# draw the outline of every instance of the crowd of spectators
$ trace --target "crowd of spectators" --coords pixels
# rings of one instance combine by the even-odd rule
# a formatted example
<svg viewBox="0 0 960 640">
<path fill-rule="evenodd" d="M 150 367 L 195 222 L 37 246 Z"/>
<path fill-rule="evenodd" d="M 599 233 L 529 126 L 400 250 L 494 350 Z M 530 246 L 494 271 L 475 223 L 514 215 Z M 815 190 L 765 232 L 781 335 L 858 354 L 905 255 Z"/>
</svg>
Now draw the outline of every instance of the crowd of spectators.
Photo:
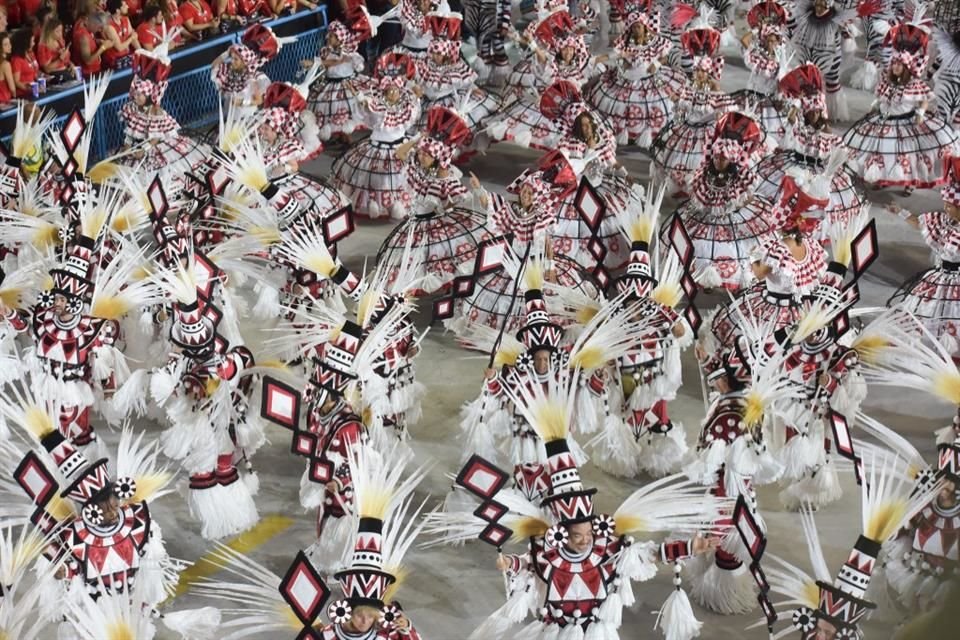
<svg viewBox="0 0 960 640">
<path fill-rule="evenodd" d="M 132 53 L 139 48 L 151 50 L 162 42 L 165 33 L 174 34 L 171 46 L 179 46 L 240 28 L 250 21 L 273 18 L 300 10 L 315 8 L 321 0 L 0 0 L 0 108 L 5 108 L 18 98 L 33 99 L 45 92 L 47 88 L 65 84 L 107 69 L 118 69 L 129 65 Z"/>
</svg>

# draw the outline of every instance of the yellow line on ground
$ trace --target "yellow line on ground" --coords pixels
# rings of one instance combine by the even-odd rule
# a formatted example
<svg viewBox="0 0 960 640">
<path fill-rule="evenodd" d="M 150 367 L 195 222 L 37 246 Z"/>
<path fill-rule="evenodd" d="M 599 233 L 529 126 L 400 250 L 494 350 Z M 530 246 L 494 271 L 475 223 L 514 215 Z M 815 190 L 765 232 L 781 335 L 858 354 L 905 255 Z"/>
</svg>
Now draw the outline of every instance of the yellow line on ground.
<svg viewBox="0 0 960 640">
<path fill-rule="evenodd" d="M 224 544 L 237 553 L 247 553 L 261 546 L 290 527 L 294 522 L 293 518 L 277 515 L 262 517 L 260 522 L 251 529 L 237 536 Z M 181 595 L 189 590 L 192 585 L 204 578 L 209 577 L 221 570 L 220 566 L 212 561 L 216 551 L 205 554 L 201 557 L 191 566 L 180 573 L 178 583 L 174 591 L 174 597 Z"/>
</svg>

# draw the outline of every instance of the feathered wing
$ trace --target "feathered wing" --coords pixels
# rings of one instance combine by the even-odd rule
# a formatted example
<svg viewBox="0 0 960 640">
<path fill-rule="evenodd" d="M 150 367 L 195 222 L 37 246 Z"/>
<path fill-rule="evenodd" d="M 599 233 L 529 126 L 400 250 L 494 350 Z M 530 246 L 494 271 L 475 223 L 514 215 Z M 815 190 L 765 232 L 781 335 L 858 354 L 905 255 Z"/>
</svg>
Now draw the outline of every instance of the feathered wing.
<svg viewBox="0 0 960 640">
<path fill-rule="evenodd" d="M 170 492 L 169 485 L 174 476 L 159 458 L 161 448 L 159 440 L 143 444 L 144 432 L 135 435 L 129 425 L 125 425 L 121 432 L 121 436 L 118 444 L 116 462 L 116 478 L 132 478 L 136 483 L 136 491 L 133 497 L 128 500 L 132 503 L 155 500 Z"/>
<path fill-rule="evenodd" d="M 698 482 L 689 479 L 683 474 L 675 474 L 646 484 L 628 497 L 614 513 L 617 533 L 622 534 L 642 532 L 694 532 L 713 525 L 723 512 L 728 512 L 733 508 L 734 500 L 726 498 L 717 498 L 706 492 Z"/>
</svg>

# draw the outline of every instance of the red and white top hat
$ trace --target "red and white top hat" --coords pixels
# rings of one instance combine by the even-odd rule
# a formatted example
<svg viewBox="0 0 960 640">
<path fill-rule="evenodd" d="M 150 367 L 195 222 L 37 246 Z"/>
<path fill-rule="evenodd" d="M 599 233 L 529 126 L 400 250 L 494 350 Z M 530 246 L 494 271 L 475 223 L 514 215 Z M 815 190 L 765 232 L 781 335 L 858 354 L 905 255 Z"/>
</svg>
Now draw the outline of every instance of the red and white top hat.
<svg viewBox="0 0 960 640">
<path fill-rule="evenodd" d="M 560 524 L 572 524 L 589 521 L 593 518 L 593 496 L 598 490 L 584 488 L 577 465 L 565 438 L 545 442 L 549 480 L 549 488 L 541 502 L 542 506 L 549 508 Z"/>
<path fill-rule="evenodd" d="M 95 240 L 81 235 L 76 241 L 71 244 L 66 261 L 59 267 L 50 271 L 53 281 L 53 293 L 63 295 L 69 298 L 82 298 L 88 294 L 92 286 L 90 279 L 91 263 L 95 248 Z"/>
</svg>

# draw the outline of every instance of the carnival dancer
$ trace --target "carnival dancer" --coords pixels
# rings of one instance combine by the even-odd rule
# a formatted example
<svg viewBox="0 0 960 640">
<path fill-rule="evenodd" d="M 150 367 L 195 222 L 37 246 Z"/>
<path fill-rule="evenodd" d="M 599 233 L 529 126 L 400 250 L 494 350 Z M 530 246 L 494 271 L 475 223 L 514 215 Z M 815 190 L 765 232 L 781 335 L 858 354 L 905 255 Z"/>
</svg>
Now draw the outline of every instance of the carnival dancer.
<svg viewBox="0 0 960 640">
<path fill-rule="evenodd" d="M 262 424 L 248 410 L 254 379 L 246 370 L 255 365 L 251 351 L 241 344 L 231 344 L 222 336 L 229 327 L 219 328 L 226 313 L 212 302 L 216 297 L 231 305 L 219 290 L 224 286 L 225 274 L 202 254 L 188 254 L 174 258 L 160 274 L 159 283 L 173 303 L 170 339 L 177 348 L 163 367 L 153 371 L 150 381 L 150 396 L 164 409 L 169 426 L 162 436 L 164 453 L 179 462 L 190 475 L 188 502 L 192 515 L 200 520 L 204 538 L 216 539 L 239 533 L 255 525 L 259 517 L 253 497 L 258 491 L 258 481 L 250 462 L 251 457 L 265 441 Z M 241 463 L 246 467 L 242 475 L 238 468 Z M 198 280 L 197 272 L 206 274 Z"/>
<path fill-rule="evenodd" d="M 171 66 L 166 42 L 149 51 L 141 50 L 134 51 L 132 68 L 133 74 L 130 87 L 130 101 L 124 104 L 119 114 L 124 123 L 124 137 L 123 150 L 130 152 L 119 160 L 133 167 L 150 172 L 162 172 L 165 177 L 174 178 L 184 174 L 211 154 L 211 150 L 205 145 L 180 134 L 180 126 L 172 116 L 163 109 L 161 102 L 167 88 Z"/>
<path fill-rule="evenodd" d="M 815 181 L 808 176 L 800 179 L 788 175 L 784 179 L 778 202 L 769 212 L 777 233 L 766 234 L 748 253 L 752 275 L 758 282 L 739 295 L 728 305 L 720 308 L 711 321 L 711 332 L 722 348 L 731 348 L 742 333 L 738 328 L 744 318 L 753 324 L 769 322 L 777 330 L 793 325 L 800 315 L 804 298 L 810 294 L 826 271 L 826 253 L 818 242 L 811 238 L 820 223 L 823 208 L 827 202 L 825 180 Z"/>
<path fill-rule="evenodd" d="M 682 297 L 680 286 L 683 270 L 674 254 L 662 244 L 657 245 L 653 242 L 664 191 L 644 193 L 640 187 L 634 185 L 630 204 L 620 218 L 623 233 L 631 243 L 630 259 L 624 274 L 616 279 L 614 291 L 641 317 L 648 318 L 649 330 L 634 340 L 630 349 L 616 363 L 617 373 L 604 391 L 608 414 L 601 435 L 590 442 L 603 452 L 593 460 L 597 466 L 616 475 L 633 478 L 641 469 L 657 477 L 678 471 L 688 451 L 683 424 L 670 420 L 667 404 L 674 399 L 681 383 L 680 350 L 692 343 L 693 331 L 686 321 L 675 309 Z"/>
<path fill-rule="evenodd" d="M 929 36 L 923 28 L 910 23 L 900 23 L 891 28 L 885 41 L 891 49 L 887 67 L 876 89 L 877 109 L 852 125 L 844 137 L 844 143 L 850 151 L 850 165 L 867 183 L 879 186 L 900 186 L 908 194 L 916 188 L 929 188 L 941 185 L 946 179 L 948 158 L 960 151 L 957 134 L 949 124 L 936 115 L 927 113 L 928 104 L 933 95 L 925 80 Z"/>
<path fill-rule="evenodd" d="M 954 40 L 954 34 L 935 26 L 932 33 L 938 56 L 938 63 L 932 76 L 937 114 L 947 122 L 953 125 L 958 124 L 958 116 L 960 116 L 960 48 Z"/>
<path fill-rule="evenodd" d="M 558 148 L 573 169 L 577 181 L 562 190 L 556 221 L 552 233 L 552 244 L 557 252 L 566 255 L 586 269 L 604 268 L 612 270 L 622 267 L 627 261 L 627 248 L 620 235 L 615 212 L 625 207 L 629 194 L 629 182 L 626 170 L 617 160 L 615 135 L 610 127 L 583 99 L 574 84 L 558 80 L 545 91 L 541 103 L 541 111 L 556 122 L 561 135 Z M 593 226 L 584 219 L 577 202 L 579 182 L 588 181 L 594 193 L 603 203 L 603 216 Z M 600 262 L 591 246 L 599 241 L 607 249 Z"/>
<path fill-rule="evenodd" d="M 378 83 L 378 89 L 362 93 L 359 97 L 371 134 L 369 138 L 353 145 L 334 162 L 331 172 L 331 184 L 351 199 L 355 213 L 375 219 L 386 216 L 396 219 L 402 218 L 412 196 L 404 180 L 404 164 L 396 154 L 396 150 L 407 138 L 407 134 L 420 117 L 420 101 L 411 85 L 415 72 L 414 61 L 404 53 L 386 53 L 378 60 L 375 73 Z"/>
<path fill-rule="evenodd" d="M 512 236 L 510 251 L 520 269 L 523 256 L 537 256 L 544 259 L 543 278 L 559 288 L 574 290 L 589 299 L 599 298 L 599 290 L 582 267 L 567 256 L 554 250 L 553 230 L 558 206 L 556 181 L 560 175 L 572 174 L 565 158 L 558 152 L 542 157 L 535 169 L 527 170 L 511 182 L 506 189 L 515 199 L 508 200 L 501 195 L 488 192 L 472 179 L 475 200 L 487 210 L 486 230 L 495 235 Z M 502 327 L 508 332 L 514 332 L 525 321 L 519 304 L 513 304 L 515 286 L 518 273 L 511 273 L 511 269 L 501 269 L 478 277 L 475 282 L 474 293 L 458 302 L 452 319 L 447 322 L 447 327 L 462 337 L 474 331 L 478 326 L 496 330 Z M 552 293 L 547 296 L 548 300 L 553 298 Z"/>
<path fill-rule="evenodd" d="M 846 98 L 840 82 L 840 70 L 845 52 L 855 51 L 856 45 L 851 23 L 856 17 L 856 10 L 830 0 L 798 0 L 793 9 L 791 39 L 799 60 L 816 65 L 825 81 L 825 110 L 829 110 L 831 117 L 839 121 L 846 121 L 850 119 Z"/>
<path fill-rule="evenodd" d="M 473 266 L 478 243 L 491 236 L 485 225 L 485 215 L 465 206 L 471 194 L 461 182 L 461 172 L 451 165 L 460 147 L 470 138 L 471 132 L 463 118 L 452 110 L 436 106 L 430 110 L 426 128 L 420 136 L 399 146 L 396 153 L 405 164 L 406 183 L 411 195 L 407 218 L 392 231 L 381 246 L 378 255 L 378 262 L 400 270 L 408 241 L 421 252 L 419 283 L 413 295 L 428 295 L 448 288 L 456 275 L 468 273 Z"/>
<path fill-rule="evenodd" d="M 739 339 L 737 347 L 727 352 L 722 363 L 707 379 L 715 392 L 703 423 L 697 445 L 697 459 L 687 467 L 687 474 L 709 488 L 712 495 L 744 501 L 757 536 L 765 536 L 766 526 L 760 514 L 756 487 L 776 481 L 784 469 L 768 450 L 764 434 L 773 422 L 778 404 L 799 394 L 782 380 L 783 354 L 770 346 L 773 338 L 767 327 L 761 325 Z M 736 531 L 732 529 L 721 541 L 715 553 L 701 558 L 691 565 L 693 598 L 703 606 L 724 616 L 750 612 L 757 604 L 755 582 L 747 568 L 751 561 L 750 551 Z M 736 515 L 728 511 L 719 523 L 731 523 Z M 698 345 L 698 358 L 703 360 L 704 352 Z"/>
<path fill-rule="evenodd" d="M 733 105 L 732 98 L 719 89 L 719 79 L 725 62 L 719 55 L 720 33 L 711 27 L 696 27 L 684 32 L 680 40 L 682 47 L 693 58 L 693 69 L 691 79 L 676 95 L 672 95 L 675 116 L 668 125 L 661 129 L 651 147 L 654 181 L 666 181 L 669 195 L 691 193 L 693 178 L 700 166 L 713 137 L 716 123 L 720 115 Z"/>
<path fill-rule="evenodd" d="M 347 138 L 362 125 L 362 112 L 356 97 L 363 91 L 371 88 L 372 82 L 363 72 L 365 61 L 357 50 L 363 37 L 352 23 L 345 24 L 335 19 L 328 24 L 325 45 L 321 48 L 317 57 L 312 60 L 305 60 L 302 64 L 307 67 L 318 66 L 326 71 L 311 85 L 308 100 L 308 107 L 315 116 L 320 140 L 325 142 L 334 137 Z M 355 17 L 353 13 L 348 17 Z"/>
<path fill-rule="evenodd" d="M 511 3 L 500 0 L 469 0 L 461 3 L 464 15 L 464 30 L 468 35 L 467 40 L 476 46 L 477 59 L 474 63 L 484 85 L 497 89 L 502 88 L 510 72 L 510 61 L 507 52 L 507 38 L 509 30 L 513 27 Z"/>
<path fill-rule="evenodd" d="M 773 0 L 765 0 L 754 5 L 747 14 L 747 20 L 750 30 L 741 39 L 741 50 L 744 63 L 751 72 L 746 88 L 733 94 L 740 108 L 757 113 L 762 130 L 778 143 L 786 133 L 785 124 L 778 92 L 778 78 L 781 62 L 788 45 L 785 41 L 788 14 L 783 5 Z"/>
<path fill-rule="evenodd" d="M 220 94 L 222 103 L 243 109 L 240 115 L 253 115 L 262 102 L 270 80 L 262 70 L 263 66 L 276 57 L 283 45 L 292 40 L 288 38 L 279 38 L 267 27 L 259 23 L 255 23 L 247 28 L 242 35 L 240 41 L 232 46 L 211 64 L 211 77 Z"/>
<path fill-rule="evenodd" d="M 772 207 L 768 200 L 753 195 L 757 179 L 752 167 L 754 160 L 765 147 L 766 139 L 756 120 L 739 112 L 729 112 L 721 116 L 714 129 L 715 136 L 707 148 L 705 159 L 691 180 L 691 197 L 680 206 L 674 215 L 681 218 L 693 244 L 695 278 L 702 287 L 710 289 L 720 287 L 736 292 L 751 283 L 754 277 L 750 270 L 751 250 L 774 236 L 769 219 Z M 661 242 L 666 244 L 672 222 L 668 219 L 661 229 Z"/>
<path fill-rule="evenodd" d="M 933 482 L 916 492 L 904 459 L 884 448 L 869 448 L 860 455 L 863 480 L 861 487 L 861 531 L 845 563 L 833 579 L 828 571 L 813 515 L 805 511 L 800 518 L 814 572 L 813 577 L 779 557 L 773 557 L 774 564 L 768 573 L 770 592 L 785 597 L 786 608 L 799 604 L 790 617 L 787 610 L 778 611 L 780 619 L 789 619 L 803 640 L 824 638 L 863 637 L 861 625 L 877 605 L 866 599 L 876 570 L 881 566 L 879 559 L 882 545 L 893 539 L 942 490 L 943 483 Z"/>
<path fill-rule="evenodd" d="M 428 23 L 427 16 L 435 9 L 438 4 L 436 0 L 399 0 L 399 20 L 402 27 L 403 35 L 402 41 L 381 54 L 380 59 L 389 54 L 403 54 L 413 61 L 414 65 L 427 56 L 427 47 L 433 36 Z"/>
<path fill-rule="evenodd" d="M 831 131 L 824 90 L 823 77 L 816 66 L 808 63 L 790 69 L 785 61 L 781 66 L 780 90 L 786 112 L 786 133 L 781 141 L 781 147 L 761 160 L 755 169 L 759 179 L 756 188 L 756 193 L 775 203 L 785 175 L 797 169 L 814 173 L 831 175 L 829 202 L 824 211 L 825 222 L 845 222 L 858 215 L 864 207 L 867 201 L 854 182 L 854 175 L 845 162 L 845 157 L 835 150 L 844 146 L 841 138 Z"/>
<path fill-rule="evenodd" d="M 513 37 L 528 49 L 528 53 L 515 64 L 508 77 L 503 92 L 503 108 L 501 113 L 492 117 L 487 131 L 493 140 L 510 141 L 516 144 L 546 151 L 555 150 L 560 135 L 557 125 L 540 111 L 540 102 L 544 92 L 559 76 L 556 62 L 564 57 L 559 50 L 559 41 L 573 34 L 573 21 L 565 6 L 557 6 L 543 18 L 525 28 L 523 36 L 513 33 Z M 576 60 L 576 50 L 568 52 L 571 60 Z"/>
<path fill-rule="evenodd" d="M 303 582 L 284 580 L 250 558 L 225 546 L 216 551 L 214 562 L 228 571 L 235 581 L 222 580 L 201 586 L 199 591 L 203 597 L 223 601 L 235 638 L 247 638 L 265 632 L 288 635 L 310 633 L 323 640 L 362 638 L 366 640 L 420 640 L 420 636 L 407 614 L 394 598 L 407 571 L 403 558 L 423 528 L 419 508 L 412 505 L 412 494 L 425 475 L 423 467 L 407 471 L 413 454 L 400 449 L 380 455 L 366 448 L 357 448 L 347 459 L 354 482 L 354 499 L 359 523 L 339 550 L 345 559 L 345 567 L 334 575 L 344 596 L 325 607 L 330 623 L 322 624 L 320 618 L 331 592 L 324 582 L 327 574 L 314 567 L 303 551 L 298 553 L 286 574 L 303 576 Z M 234 607 L 238 598 L 253 604 L 257 612 Z M 305 595 L 312 597 L 305 609 Z"/>
<path fill-rule="evenodd" d="M 631 13 L 626 20 L 627 32 L 618 38 L 608 59 L 612 66 L 585 94 L 586 99 L 602 114 L 607 117 L 615 132 L 618 144 L 634 144 L 644 149 L 649 148 L 656 136 L 672 117 L 674 108 L 672 96 L 679 94 L 686 81 L 682 73 L 667 65 L 667 55 L 673 44 L 659 32 L 660 13 L 651 9 Z"/>
<path fill-rule="evenodd" d="M 934 254 L 934 266 L 914 276 L 904 283 L 890 299 L 889 306 L 896 304 L 909 311 L 922 320 L 932 334 L 953 357 L 960 357 L 960 301 L 954 293 L 960 283 L 960 189 L 960 160 L 951 159 L 950 183 L 940 191 L 944 210 L 928 212 L 916 215 L 894 204 L 888 205 L 888 210 L 902 218 L 911 226 L 919 230 L 925 242 Z"/>
<path fill-rule="evenodd" d="M 476 86 L 477 74 L 460 55 L 462 15 L 451 11 L 441 3 L 440 7 L 428 15 L 427 20 L 433 36 L 427 48 L 427 56 L 417 62 L 417 83 L 423 93 L 421 113 L 417 128 L 422 129 L 427 125 L 427 114 L 433 106 L 440 106 L 458 110 L 471 131 L 472 139 L 466 142 L 473 148 L 483 148 L 486 143 L 485 127 L 489 118 L 498 111 L 501 105 L 498 95 Z"/>
<path fill-rule="evenodd" d="M 673 475 L 630 495 L 612 517 L 594 513 L 593 497 L 597 490 L 585 488 L 567 438 L 573 418 L 572 408 L 578 385 L 576 374 L 553 381 L 546 387 L 520 387 L 510 393 L 519 408 L 544 441 L 548 460 L 543 480 L 546 489 L 540 499 L 528 500 L 503 487 L 508 474 L 479 457 L 472 458 L 460 473 L 461 486 L 481 500 L 481 506 L 473 512 L 483 515 L 487 506 L 500 501 L 509 506 L 492 520 L 508 533 L 498 538 L 478 516 L 455 512 L 430 514 L 427 532 L 435 534 L 440 542 L 458 542 L 477 536 L 500 549 L 512 529 L 517 540 L 528 540 L 528 551 L 520 555 L 501 555 L 495 564 L 508 578 L 508 601 L 473 632 L 470 639 L 515 637 L 515 627 L 535 611 L 536 620 L 525 628 L 524 635 L 538 639 L 561 633 L 578 637 L 586 633 L 616 638 L 623 609 L 635 603 L 631 581 L 651 579 L 660 563 L 673 563 L 679 579 L 679 561 L 708 550 L 711 544 L 698 536 L 659 544 L 635 541 L 629 534 L 674 531 L 674 535 L 695 534 L 700 523 L 715 518 L 727 501 L 706 496 L 692 482 Z M 662 610 L 661 626 L 668 637 L 688 639 L 698 635 L 700 626 L 682 589 L 675 588 Z M 498 482 L 483 488 L 473 481 L 481 468 L 496 476 Z"/>
</svg>

